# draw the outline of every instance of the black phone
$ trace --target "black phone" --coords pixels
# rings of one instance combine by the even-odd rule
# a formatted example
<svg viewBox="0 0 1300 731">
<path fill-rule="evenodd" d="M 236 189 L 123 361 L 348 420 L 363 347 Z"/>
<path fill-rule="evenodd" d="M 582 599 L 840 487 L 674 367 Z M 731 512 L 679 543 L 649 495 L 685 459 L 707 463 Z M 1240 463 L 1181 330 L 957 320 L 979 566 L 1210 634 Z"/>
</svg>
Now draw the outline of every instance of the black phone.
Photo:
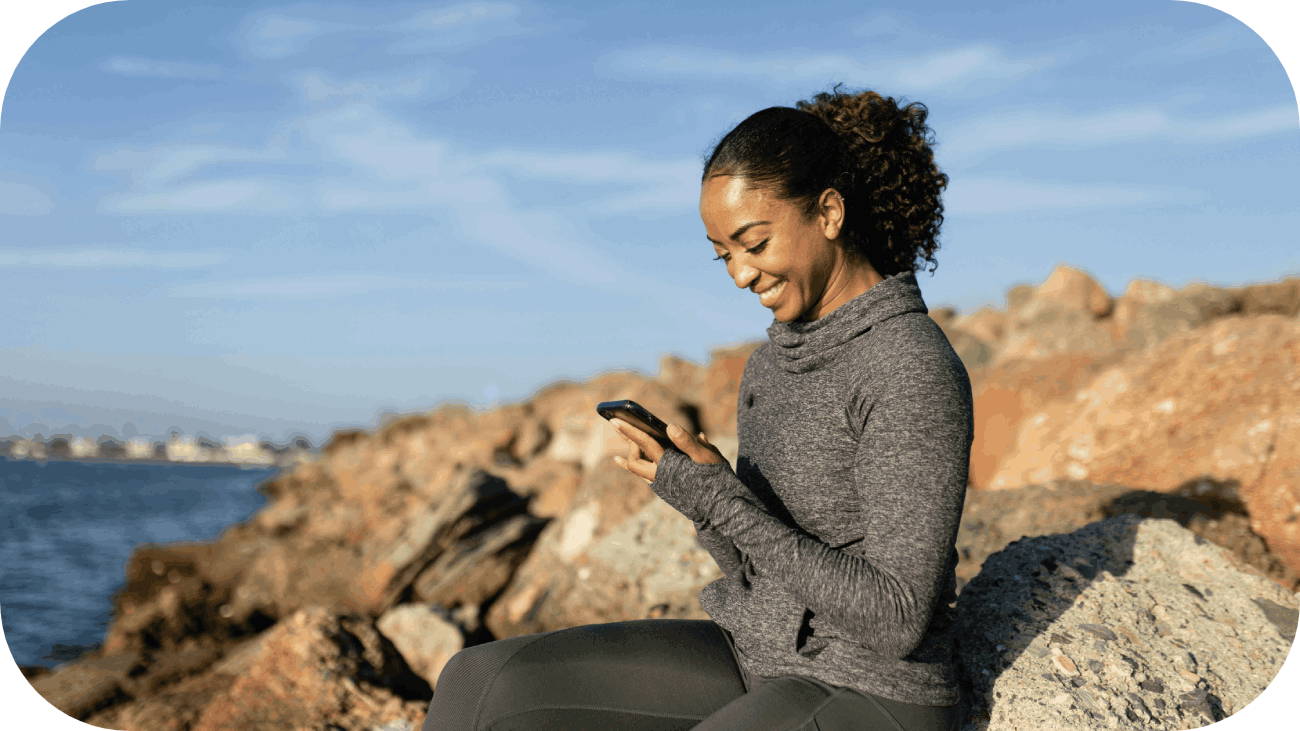
<svg viewBox="0 0 1300 731">
<path fill-rule="evenodd" d="M 677 449 L 666 432 L 667 424 L 643 407 L 632 400 L 620 400 L 616 401 L 601 402 L 595 409 L 600 415 L 608 420 L 616 417 L 647 433 L 666 449 Z"/>
</svg>

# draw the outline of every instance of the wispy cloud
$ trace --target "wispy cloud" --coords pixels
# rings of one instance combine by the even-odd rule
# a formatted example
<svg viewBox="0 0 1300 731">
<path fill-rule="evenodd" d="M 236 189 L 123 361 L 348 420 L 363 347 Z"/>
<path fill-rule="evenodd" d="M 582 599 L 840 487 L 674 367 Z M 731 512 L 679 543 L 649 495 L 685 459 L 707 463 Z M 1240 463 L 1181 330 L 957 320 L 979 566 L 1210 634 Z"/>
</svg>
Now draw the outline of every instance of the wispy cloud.
<svg viewBox="0 0 1300 731">
<path fill-rule="evenodd" d="M 287 189 L 279 180 L 237 179 L 195 184 L 170 191 L 132 195 L 116 195 L 103 198 L 99 207 L 101 211 L 118 213 L 151 211 L 162 212 L 230 211 L 269 212 L 295 209 L 303 206 L 303 198 Z"/>
<path fill-rule="evenodd" d="M 612 54 L 598 60 L 598 70 L 637 76 L 736 79 L 783 85 L 846 81 L 850 84 L 864 84 L 888 90 L 905 89 L 909 94 L 942 91 L 959 92 L 962 85 L 977 81 L 1009 81 L 1021 78 L 1054 64 L 1053 58 L 1009 58 L 998 48 L 988 45 L 974 45 L 932 53 L 919 57 L 882 60 L 872 60 L 844 53 L 831 53 L 800 56 L 770 56 L 726 54 L 679 47 L 646 47 Z"/>
<path fill-rule="evenodd" d="M 416 75 L 384 76 L 350 79 L 342 82 L 317 71 L 300 72 L 291 77 L 291 82 L 300 92 L 305 99 L 312 102 L 333 101 L 340 99 L 367 100 L 372 101 L 386 98 L 418 96 L 431 86 L 431 75 L 427 72 Z"/>
<path fill-rule="evenodd" d="M 101 70 L 121 75 L 193 79 L 215 79 L 221 76 L 220 68 L 214 65 L 209 65 L 133 57 L 113 56 L 101 62 Z"/>
<path fill-rule="evenodd" d="M 1205 199 L 1205 192 L 1191 189 L 1148 186 L 1130 186 L 1103 184 L 1083 185 L 1048 181 L 999 177 L 955 178 L 944 194 L 945 215 L 960 216 L 973 216 L 1021 211 L 1050 212 L 1076 212 L 1080 210 L 1166 204 L 1190 204 Z"/>
<path fill-rule="evenodd" d="M 264 59 L 278 59 L 301 52 L 314 39 L 328 33 L 349 30 L 355 27 L 343 24 L 326 22 L 298 17 L 286 17 L 272 14 L 259 17 L 253 20 L 244 38 L 248 50 L 253 56 Z"/>
<path fill-rule="evenodd" d="M 0 181 L 0 215 L 38 216 L 48 213 L 54 209 L 54 203 L 45 193 L 33 186 L 22 183 L 10 181 Z"/>
<path fill-rule="evenodd" d="M 161 145 L 149 148 L 118 148 L 101 154 L 92 159 L 91 170 L 102 171 L 124 170 L 131 173 L 137 182 L 147 185 L 170 182 L 209 164 L 236 162 L 277 162 L 286 160 L 288 156 L 284 148 L 269 146 L 262 150 L 216 145 Z"/>
<path fill-rule="evenodd" d="M 125 268 L 158 268 L 169 269 L 205 267 L 223 263 L 227 256 L 220 252 L 189 252 L 130 250 L 103 248 L 81 248 L 75 249 L 26 251 L 13 249 L 0 249 L 0 268 L 69 268 L 102 269 Z"/>
<path fill-rule="evenodd" d="M 1112 109 L 1089 115 L 1047 114 L 1031 110 L 1008 109 L 997 114 L 954 125 L 952 136 L 945 140 L 941 138 L 940 157 L 945 162 L 1010 148 L 1050 146 L 1090 147 L 1150 140 L 1185 142 L 1229 141 L 1297 130 L 1297 112 L 1293 106 L 1274 106 L 1210 118 L 1178 118 L 1155 106 Z"/>
<path fill-rule="evenodd" d="M 173 297 L 216 299 L 258 300 L 331 298 L 346 295 L 364 294 L 377 291 L 414 290 L 459 291 L 504 291 L 524 288 L 526 283 L 516 279 L 469 277 L 448 278 L 441 274 L 399 276 L 385 274 L 339 273 L 322 275 L 267 277 L 183 284 L 168 288 L 166 294 Z"/>
<path fill-rule="evenodd" d="M 251 56 L 267 60 L 279 59 L 303 53 L 313 41 L 326 36 L 363 33 L 371 37 L 380 36 L 376 44 L 393 54 L 424 54 L 462 49 L 500 38 L 522 34 L 533 30 L 522 23 L 522 7 L 513 3 L 476 1 L 426 9 L 393 21 L 345 22 L 304 15 L 287 15 L 276 13 L 257 15 L 247 21 L 243 42 Z"/>
<path fill-rule="evenodd" d="M 165 211 L 271 211 L 310 206 L 329 211 L 409 211 L 426 213 L 466 205 L 507 206 L 507 179 L 545 179 L 585 188 L 591 208 L 609 213 L 694 206 L 698 193 L 698 161 L 685 158 L 659 158 L 622 151 L 496 149 L 478 152 L 462 150 L 449 141 L 421 133 L 366 103 L 350 103 L 328 110 L 299 117 L 282 124 L 264 149 L 195 145 L 165 145 L 147 149 L 125 148 L 102 154 L 91 165 L 96 170 L 125 170 L 135 183 L 134 190 L 101 199 L 101 210 L 116 212 Z M 237 178 L 194 180 L 207 166 L 230 162 L 246 163 L 249 173 Z M 276 176 L 269 174 L 287 162 L 314 173 Z M 288 138 L 301 139 L 311 147 L 292 151 L 286 147 Z M 185 185 L 176 184 L 184 175 L 192 179 Z"/>
</svg>

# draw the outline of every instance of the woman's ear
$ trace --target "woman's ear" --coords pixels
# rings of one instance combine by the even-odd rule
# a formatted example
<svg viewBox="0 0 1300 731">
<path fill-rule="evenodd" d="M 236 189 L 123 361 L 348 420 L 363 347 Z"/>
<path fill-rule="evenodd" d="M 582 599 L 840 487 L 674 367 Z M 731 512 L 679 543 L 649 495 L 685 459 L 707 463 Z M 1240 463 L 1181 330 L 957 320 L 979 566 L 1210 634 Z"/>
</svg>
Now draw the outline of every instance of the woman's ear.
<svg viewBox="0 0 1300 731">
<path fill-rule="evenodd" d="M 824 235 L 829 241 L 838 238 L 844 222 L 846 211 L 843 198 L 835 188 L 828 188 L 822 195 L 819 201 L 822 213 L 824 225 Z"/>
</svg>

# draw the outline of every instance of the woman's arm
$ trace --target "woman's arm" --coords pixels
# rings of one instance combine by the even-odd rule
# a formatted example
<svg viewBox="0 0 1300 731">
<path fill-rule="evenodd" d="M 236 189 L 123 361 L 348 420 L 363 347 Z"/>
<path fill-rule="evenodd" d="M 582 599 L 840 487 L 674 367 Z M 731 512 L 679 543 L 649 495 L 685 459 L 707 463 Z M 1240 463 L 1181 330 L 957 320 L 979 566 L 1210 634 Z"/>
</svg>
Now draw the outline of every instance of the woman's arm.
<svg viewBox="0 0 1300 731">
<path fill-rule="evenodd" d="M 708 551 L 724 574 L 729 576 L 739 574 L 743 569 L 744 561 L 740 553 L 731 540 L 720 533 L 704 520 L 694 520 L 694 524 L 697 534 L 699 544 Z"/>
</svg>

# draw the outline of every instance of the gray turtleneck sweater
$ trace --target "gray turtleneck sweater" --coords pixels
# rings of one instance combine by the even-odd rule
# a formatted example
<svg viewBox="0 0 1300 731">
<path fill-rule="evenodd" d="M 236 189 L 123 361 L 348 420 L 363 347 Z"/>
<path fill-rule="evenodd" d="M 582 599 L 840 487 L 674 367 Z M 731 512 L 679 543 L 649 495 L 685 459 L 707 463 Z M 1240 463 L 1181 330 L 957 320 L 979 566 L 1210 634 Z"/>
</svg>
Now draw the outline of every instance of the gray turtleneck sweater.
<svg viewBox="0 0 1300 731">
<path fill-rule="evenodd" d="M 658 464 L 655 486 L 674 492 L 699 490 L 704 517 L 694 517 L 698 535 L 726 575 L 703 588 L 699 599 L 711 618 L 732 633 L 744 670 L 758 676 L 800 675 L 907 703 L 947 706 L 959 700 L 951 652 L 957 554 L 954 546 L 963 507 L 973 429 L 971 386 L 965 369 L 938 325 L 929 318 L 913 273 L 889 277 L 817 321 L 771 324 L 768 340 L 749 357 L 740 386 L 737 411 L 739 447 L 735 473 L 729 465 L 699 465 L 673 449 Z"/>
</svg>

